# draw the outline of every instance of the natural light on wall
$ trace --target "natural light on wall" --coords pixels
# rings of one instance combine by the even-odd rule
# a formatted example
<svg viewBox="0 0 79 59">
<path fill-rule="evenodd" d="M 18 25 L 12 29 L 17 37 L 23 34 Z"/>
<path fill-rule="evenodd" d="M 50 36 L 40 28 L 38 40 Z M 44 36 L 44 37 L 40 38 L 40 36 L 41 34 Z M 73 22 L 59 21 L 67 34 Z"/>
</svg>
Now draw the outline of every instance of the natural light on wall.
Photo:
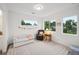
<svg viewBox="0 0 79 59">
<path fill-rule="evenodd" d="M 0 35 L 2 35 L 2 23 L 3 25 L 2 20 L 2 10 L 0 10 Z"/>
<path fill-rule="evenodd" d="M 2 14 L 2 10 L 0 10 L 0 17 Z"/>
</svg>

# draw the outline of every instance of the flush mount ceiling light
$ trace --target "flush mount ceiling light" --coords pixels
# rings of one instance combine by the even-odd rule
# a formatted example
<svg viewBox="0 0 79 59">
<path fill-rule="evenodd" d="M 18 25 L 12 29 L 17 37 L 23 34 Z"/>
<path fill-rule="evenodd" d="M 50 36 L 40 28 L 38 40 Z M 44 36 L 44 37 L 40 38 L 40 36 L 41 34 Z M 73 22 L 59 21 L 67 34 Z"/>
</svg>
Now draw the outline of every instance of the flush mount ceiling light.
<svg viewBox="0 0 79 59">
<path fill-rule="evenodd" d="M 34 11 L 35 10 L 39 11 L 44 9 L 43 5 L 41 4 L 38 4 L 34 5 L 33 9 L 34 7 Z"/>
</svg>

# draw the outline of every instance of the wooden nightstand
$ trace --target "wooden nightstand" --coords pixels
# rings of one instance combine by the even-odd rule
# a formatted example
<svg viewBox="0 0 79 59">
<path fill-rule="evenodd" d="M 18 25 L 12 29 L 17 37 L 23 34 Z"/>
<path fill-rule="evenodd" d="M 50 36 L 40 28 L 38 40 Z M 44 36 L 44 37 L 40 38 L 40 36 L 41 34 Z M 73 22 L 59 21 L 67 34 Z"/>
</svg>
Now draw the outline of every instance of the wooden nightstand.
<svg viewBox="0 0 79 59">
<path fill-rule="evenodd" d="M 44 36 L 44 41 L 51 41 L 51 35 L 52 37 L 51 32 L 52 31 L 45 31 Z"/>
<path fill-rule="evenodd" d="M 51 34 L 45 34 L 44 40 L 47 41 L 51 41 Z"/>
</svg>

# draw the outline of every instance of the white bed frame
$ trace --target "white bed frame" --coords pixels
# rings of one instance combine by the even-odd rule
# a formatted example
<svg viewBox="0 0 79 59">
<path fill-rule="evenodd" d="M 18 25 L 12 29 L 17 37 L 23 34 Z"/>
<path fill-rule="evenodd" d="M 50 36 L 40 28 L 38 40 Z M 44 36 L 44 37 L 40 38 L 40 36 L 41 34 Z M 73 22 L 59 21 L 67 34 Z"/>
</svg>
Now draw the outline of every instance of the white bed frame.
<svg viewBox="0 0 79 59">
<path fill-rule="evenodd" d="M 29 39 L 25 37 L 26 38 L 20 38 L 14 37 L 14 48 L 27 44 L 34 42 L 33 41 L 33 39 Z"/>
</svg>

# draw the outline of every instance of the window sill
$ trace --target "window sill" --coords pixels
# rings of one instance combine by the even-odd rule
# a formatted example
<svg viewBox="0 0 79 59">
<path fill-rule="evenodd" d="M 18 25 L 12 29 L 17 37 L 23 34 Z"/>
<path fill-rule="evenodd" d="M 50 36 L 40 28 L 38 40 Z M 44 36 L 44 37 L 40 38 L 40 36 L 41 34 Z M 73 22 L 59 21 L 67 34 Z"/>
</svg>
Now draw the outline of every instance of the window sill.
<svg viewBox="0 0 79 59">
<path fill-rule="evenodd" d="M 74 36 L 78 36 L 78 34 L 74 34 L 62 33 L 63 35 Z"/>
</svg>

